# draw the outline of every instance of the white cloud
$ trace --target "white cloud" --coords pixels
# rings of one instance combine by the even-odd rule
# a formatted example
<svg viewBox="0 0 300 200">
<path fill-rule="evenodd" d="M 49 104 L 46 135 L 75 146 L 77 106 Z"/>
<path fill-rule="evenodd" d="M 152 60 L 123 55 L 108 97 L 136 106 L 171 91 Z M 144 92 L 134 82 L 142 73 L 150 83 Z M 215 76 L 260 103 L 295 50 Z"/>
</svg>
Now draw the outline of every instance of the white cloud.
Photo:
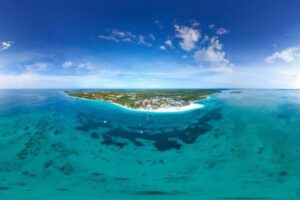
<svg viewBox="0 0 300 200">
<path fill-rule="evenodd" d="M 95 66 L 91 63 L 87 62 L 80 63 L 76 63 L 71 61 L 67 61 L 63 63 L 62 66 L 65 69 L 72 69 L 70 68 L 77 70 L 84 70 L 91 71 L 95 70 Z"/>
<path fill-rule="evenodd" d="M 224 35 L 230 33 L 230 30 L 223 28 L 219 28 L 216 30 L 216 34 L 219 35 Z"/>
<path fill-rule="evenodd" d="M 202 44 L 207 43 L 205 42 L 209 41 L 209 36 L 207 35 L 205 35 L 202 40 L 201 43 Z"/>
<path fill-rule="evenodd" d="M 215 27 L 215 24 L 210 24 L 209 27 L 211 29 Z"/>
<path fill-rule="evenodd" d="M 166 50 L 166 47 L 163 45 L 161 45 L 160 48 L 162 50 Z"/>
<path fill-rule="evenodd" d="M 75 64 L 71 61 L 67 61 L 63 63 L 62 66 L 62 67 L 68 69 L 66 68 L 70 68 Z"/>
<path fill-rule="evenodd" d="M 155 38 L 154 34 L 150 33 L 149 36 L 150 39 L 154 41 L 155 39 L 156 41 L 156 36 Z"/>
<path fill-rule="evenodd" d="M 172 40 L 169 39 L 165 41 L 165 45 L 170 47 L 174 47 L 173 46 Z"/>
<path fill-rule="evenodd" d="M 266 57 L 265 60 L 266 63 L 273 63 L 277 60 L 280 60 L 287 63 L 294 61 L 295 59 L 300 57 L 300 48 L 298 47 L 291 47 L 284 49 L 285 50 L 275 52 L 271 55 Z"/>
<path fill-rule="evenodd" d="M 152 34 L 147 35 L 149 36 L 145 36 L 140 34 L 138 35 L 131 32 L 125 31 L 121 31 L 114 29 L 107 31 L 110 32 L 106 35 L 98 35 L 98 39 L 105 40 L 109 40 L 115 42 L 125 42 L 134 43 L 151 47 L 152 45 L 151 43 L 146 41 L 146 39 L 155 40 L 155 36 Z"/>
<path fill-rule="evenodd" d="M 191 23 L 192 27 L 198 27 L 200 25 L 200 21 L 199 23 L 198 21 L 193 19 L 192 21 L 191 19 Z"/>
<path fill-rule="evenodd" d="M 26 70 L 29 71 L 35 71 L 39 72 L 41 71 L 45 71 L 48 67 L 49 66 L 48 63 L 41 62 L 37 62 L 26 66 Z"/>
<path fill-rule="evenodd" d="M 156 20 L 155 19 L 154 24 L 156 24 L 159 29 L 162 29 L 163 27 L 162 23 L 160 22 L 162 21 Z"/>
<path fill-rule="evenodd" d="M 0 51 L 6 50 L 10 48 L 13 44 L 13 41 L 4 41 L 0 43 Z"/>
<path fill-rule="evenodd" d="M 106 40 L 110 40 L 116 42 L 131 42 L 136 36 L 132 33 L 131 32 L 119 31 L 115 29 L 114 29 L 110 31 L 108 35 L 98 35 L 98 38 L 101 39 Z"/>
<path fill-rule="evenodd" d="M 174 48 L 172 41 L 172 40 L 169 39 L 165 41 L 164 44 L 159 47 L 161 50 L 165 50 L 168 48 L 166 47 L 173 48 Z"/>
<path fill-rule="evenodd" d="M 150 47 L 152 46 L 152 44 L 148 42 L 146 42 L 145 37 L 142 35 L 138 35 L 137 38 L 137 43 L 143 45 Z"/>
<path fill-rule="evenodd" d="M 208 46 L 204 48 L 198 50 L 194 52 L 194 58 L 198 63 L 203 64 L 207 64 L 210 69 L 212 72 L 221 73 L 231 73 L 234 71 L 232 67 L 234 65 L 230 63 L 228 59 L 225 58 L 226 53 L 223 49 L 223 45 L 219 41 L 218 37 L 212 37 Z"/>
<path fill-rule="evenodd" d="M 223 49 L 223 45 L 220 43 L 218 38 L 216 37 L 212 37 L 210 41 L 210 45 L 206 48 L 201 48 L 203 49 L 197 50 L 194 54 L 194 58 L 197 62 L 202 63 L 204 62 L 209 63 L 229 63 L 229 62 L 225 57 L 225 53 Z"/>
<path fill-rule="evenodd" d="M 79 67 L 77 68 L 85 69 L 91 71 L 95 69 L 94 65 L 91 63 L 87 62 L 85 63 L 81 63 L 77 65 Z"/>
<path fill-rule="evenodd" d="M 198 42 L 201 37 L 200 30 L 195 29 L 195 28 L 184 26 L 175 25 L 176 37 L 181 39 L 180 43 L 179 43 L 182 49 L 186 51 L 190 51 L 196 47 L 196 43 Z"/>
</svg>

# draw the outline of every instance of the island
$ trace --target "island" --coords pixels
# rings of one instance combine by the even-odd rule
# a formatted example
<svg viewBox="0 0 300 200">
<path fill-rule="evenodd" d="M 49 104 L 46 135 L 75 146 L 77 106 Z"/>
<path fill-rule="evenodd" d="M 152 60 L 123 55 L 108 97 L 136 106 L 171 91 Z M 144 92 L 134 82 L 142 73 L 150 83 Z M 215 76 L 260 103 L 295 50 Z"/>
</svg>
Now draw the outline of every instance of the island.
<svg viewBox="0 0 300 200">
<path fill-rule="evenodd" d="M 65 93 L 71 96 L 81 98 L 101 101 L 105 101 L 113 103 L 131 109 L 139 110 L 160 111 L 175 111 L 184 110 L 202 107 L 202 105 L 195 102 L 207 97 L 212 94 L 221 91 L 216 89 L 175 89 L 165 90 L 159 89 L 161 90 L 85 90 L 65 91 Z"/>
</svg>

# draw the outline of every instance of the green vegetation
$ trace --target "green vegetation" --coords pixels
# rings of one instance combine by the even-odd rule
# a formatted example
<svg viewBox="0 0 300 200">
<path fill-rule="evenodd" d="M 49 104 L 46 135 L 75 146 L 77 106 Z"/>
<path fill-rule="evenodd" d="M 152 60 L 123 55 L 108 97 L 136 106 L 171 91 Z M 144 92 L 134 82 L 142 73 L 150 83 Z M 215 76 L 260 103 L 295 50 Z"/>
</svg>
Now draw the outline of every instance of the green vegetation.
<svg viewBox="0 0 300 200">
<path fill-rule="evenodd" d="M 72 91 L 67 91 L 66 93 L 71 96 L 83 98 L 96 100 L 107 101 L 119 104 L 130 108 L 139 109 L 149 109 L 153 110 L 161 108 L 180 107 L 188 105 L 195 101 L 202 99 L 213 93 L 221 91 L 220 90 L 206 89 L 183 89 L 177 90 L 111 90 L 110 91 L 104 90 L 94 90 Z"/>
</svg>

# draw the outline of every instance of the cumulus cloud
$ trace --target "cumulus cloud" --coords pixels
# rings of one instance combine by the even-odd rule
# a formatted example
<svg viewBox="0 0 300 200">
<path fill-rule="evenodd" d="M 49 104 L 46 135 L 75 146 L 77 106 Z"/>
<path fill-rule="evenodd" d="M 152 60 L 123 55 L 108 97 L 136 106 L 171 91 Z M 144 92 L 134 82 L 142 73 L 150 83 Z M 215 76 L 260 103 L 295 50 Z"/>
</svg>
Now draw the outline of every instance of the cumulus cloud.
<svg viewBox="0 0 300 200">
<path fill-rule="evenodd" d="M 271 55 L 266 57 L 265 60 L 266 63 L 274 63 L 275 61 L 280 60 L 287 63 L 291 62 L 300 57 L 300 48 L 298 47 L 291 47 L 284 49 L 285 50 L 275 52 Z"/>
<path fill-rule="evenodd" d="M 196 43 L 198 42 L 201 37 L 201 35 L 200 30 L 196 29 L 192 27 L 175 25 L 176 37 L 180 39 L 181 39 L 180 44 L 179 42 L 181 48 L 186 51 L 190 51 L 196 47 Z"/>
<path fill-rule="evenodd" d="M 217 36 L 210 38 L 210 42 L 208 46 L 200 49 L 194 52 L 194 59 L 199 63 L 203 64 L 207 64 L 210 68 L 212 72 L 225 73 L 229 73 L 233 72 L 233 67 L 232 69 L 233 64 L 231 64 L 229 60 L 225 57 L 226 54 L 223 48 L 223 46 L 220 42 Z"/>
<path fill-rule="evenodd" d="M 75 64 L 71 61 L 67 61 L 63 63 L 62 66 L 63 68 L 68 69 L 66 68 L 70 68 Z"/>
<path fill-rule="evenodd" d="M 162 50 L 166 50 L 166 47 L 163 45 L 161 45 L 160 48 Z"/>
<path fill-rule="evenodd" d="M 216 37 L 212 37 L 210 41 L 210 45 L 208 47 L 197 50 L 194 54 L 194 58 L 197 62 L 201 63 L 205 62 L 210 63 L 229 63 L 229 62 L 225 57 L 225 53 L 223 49 L 223 45 L 220 43 L 218 38 Z"/>
<path fill-rule="evenodd" d="M 108 34 L 104 35 L 98 35 L 98 39 L 105 40 L 107 40 L 115 42 L 125 42 L 134 43 L 151 47 L 152 45 L 150 42 L 146 41 L 146 39 L 155 40 L 155 36 L 152 34 L 150 34 L 146 36 L 139 34 L 135 34 L 131 32 L 127 31 L 121 31 L 114 29 L 108 31 Z"/>
<path fill-rule="evenodd" d="M 79 67 L 77 68 L 85 69 L 91 71 L 95 69 L 94 65 L 91 63 L 87 62 L 85 63 L 81 63 L 77 65 Z"/>
<path fill-rule="evenodd" d="M 164 44 L 159 47 L 161 50 L 165 50 L 168 48 L 166 47 L 173 48 L 174 48 L 172 41 L 172 40 L 169 39 L 165 41 Z"/>
<path fill-rule="evenodd" d="M 172 40 L 169 39 L 165 41 L 165 45 L 171 47 L 173 47 L 173 43 Z"/>
<path fill-rule="evenodd" d="M 10 48 L 13 44 L 13 41 L 4 41 L 0 43 L 0 51 L 6 50 Z"/>
<path fill-rule="evenodd" d="M 219 35 L 224 35 L 230 33 L 230 30 L 223 28 L 219 28 L 216 30 L 216 34 Z"/>
</svg>

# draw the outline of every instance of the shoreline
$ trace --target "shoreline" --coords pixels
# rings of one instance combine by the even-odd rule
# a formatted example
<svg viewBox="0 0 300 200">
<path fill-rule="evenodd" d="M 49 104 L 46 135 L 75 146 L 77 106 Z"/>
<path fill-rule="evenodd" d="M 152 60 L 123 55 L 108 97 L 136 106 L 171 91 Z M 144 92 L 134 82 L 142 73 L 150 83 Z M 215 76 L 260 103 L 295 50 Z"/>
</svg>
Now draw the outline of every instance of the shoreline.
<svg viewBox="0 0 300 200">
<path fill-rule="evenodd" d="M 195 103 L 190 104 L 185 106 L 179 107 L 177 107 L 161 108 L 153 110 L 149 109 L 136 109 L 127 107 L 113 102 L 104 101 L 102 102 L 107 102 L 115 105 L 122 108 L 133 111 L 140 112 L 145 112 L 162 113 L 170 113 L 181 112 L 194 110 L 203 108 L 204 106 L 203 104 Z M 98 101 L 97 99 L 96 101 Z"/>
<path fill-rule="evenodd" d="M 204 107 L 206 107 L 202 104 L 196 103 L 192 103 L 188 105 L 180 107 L 158 108 L 160 109 L 153 110 L 147 109 L 136 109 L 124 106 L 113 102 L 101 100 L 91 99 L 79 97 L 78 97 L 66 94 L 68 93 L 63 92 L 66 96 L 71 97 L 77 99 L 90 101 L 99 102 L 109 103 L 122 108 L 125 109 L 137 112 L 144 112 L 163 113 L 174 113 L 179 112 L 190 111 L 203 108 Z M 207 97 L 203 99 L 206 99 L 210 96 L 207 96 Z"/>
</svg>

